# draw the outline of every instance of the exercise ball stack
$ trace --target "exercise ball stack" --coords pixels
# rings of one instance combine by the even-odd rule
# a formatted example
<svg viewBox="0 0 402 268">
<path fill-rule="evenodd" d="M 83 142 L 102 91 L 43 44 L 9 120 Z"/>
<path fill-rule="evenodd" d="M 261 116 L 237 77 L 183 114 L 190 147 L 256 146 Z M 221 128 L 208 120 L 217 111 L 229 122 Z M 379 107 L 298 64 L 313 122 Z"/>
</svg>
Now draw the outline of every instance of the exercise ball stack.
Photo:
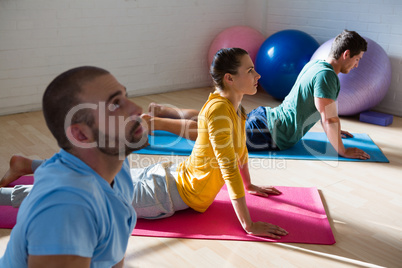
<svg viewBox="0 0 402 268">
<path fill-rule="evenodd" d="M 208 66 L 211 66 L 214 56 L 220 49 L 225 48 L 230 48 L 234 47 L 241 48 L 247 51 L 254 63 L 259 49 L 261 45 L 265 39 L 263 35 L 258 31 L 250 27 L 246 26 L 234 26 L 224 30 L 217 35 L 211 44 L 209 49 L 208 56 Z"/>
<path fill-rule="evenodd" d="M 338 76 L 339 77 L 341 89 L 338 98 L 338 114 L 346 116 L 354 115 L 372 108 L 376 106 L 385 96 L 390 86 L 391 80 L 391 63 L 384 49 L 374 41 L 368 38 L 364 37 L 368 44 L 367 49 L 359 63 L 358 67 L 352 70 L 347 74 L 340 73 Z M 311 60 L 326 59 L 330 51 L 332 43 L 334 39 L 331 39 L 321 45 L 313 55 Z"/>
<path fill-rule="evenodd" d="M 296 80 L 297 76 L 319 46 L 319 43 L 311 36 L 303 31 L 295 30 L 283 30 L 272 35 L 264 41 L 259 50 L 256 59 L 255 66 L 256 70 L 261 76 L 259 83 L 265 91 L 275 98 L 281 100 L 287 96 Z"/>
</svg>

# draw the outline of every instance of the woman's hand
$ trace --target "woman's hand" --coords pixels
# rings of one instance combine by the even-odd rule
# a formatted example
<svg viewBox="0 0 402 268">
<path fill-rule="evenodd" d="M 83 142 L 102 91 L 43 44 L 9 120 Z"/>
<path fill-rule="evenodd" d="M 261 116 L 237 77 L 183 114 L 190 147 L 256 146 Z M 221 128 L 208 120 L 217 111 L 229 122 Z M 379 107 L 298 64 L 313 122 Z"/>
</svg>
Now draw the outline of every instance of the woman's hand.
<svg viewBox="0 0 402 268">
<path fill-rule="evenodd" d="M 349 133 L 351 132 L 341 130 L 341 138 L 353 138 L 354 137 L 353 134 Z"/>
<path fill-rule="evenodd" d="M 252 184 L 250 184 L 246 189 L 249 194 L 257 195 L 260 196 L 267 197 L 272 194 L 277 195 L 281 194 L 281 192 L 277 189 L 275 187 L 269 186 L 259 186 Z"/>
<path fill-rule="evenodd" d="M 257 222 L 253 222 L 250 215 L 249 211 L 247 207 L 245 197 L 243 197 L 236 199 L 231 199 L 234 209 L 239 220 L 244 230 L 249 234 L 259 236 L 266 236 L 270 237 L 274 239 L 280 239 L 280 236 L 286 235 L 289 233 L 281 227 L 268 223 L 259 221 Z M 266 187 L 269 188 L 271 187 Z"/>
<path fill-rule="evenodd" d="M 253 223 L 249 229 L 250 230 L 246 230 L 247 233 L 252 235 L 261 236 L 266 236 L 275 239 L 281 239 L 281 236 L 287 235 L 288 233 L 287 231 L 280 227 L 276 225 L 269 223 L 259 221 L 257 222 L 253 222 Z"/>
</svg>

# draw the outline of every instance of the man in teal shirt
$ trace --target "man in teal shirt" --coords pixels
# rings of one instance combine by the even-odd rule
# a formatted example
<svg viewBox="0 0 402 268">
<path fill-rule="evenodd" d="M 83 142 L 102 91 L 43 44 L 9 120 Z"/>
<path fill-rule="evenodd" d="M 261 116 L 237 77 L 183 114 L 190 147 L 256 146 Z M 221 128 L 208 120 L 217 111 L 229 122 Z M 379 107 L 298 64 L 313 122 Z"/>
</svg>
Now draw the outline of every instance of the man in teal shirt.
<svg viewBox="0 0 402 268">
<path fill-rule="evenodd" d="M 271 149 L 276 147 L 282 151 L 296 144 L 311 128 L 320 119 L 328 139 L 340 156 L 350 158 L 369 159 L 369 155 L 360 149 L 356 148 L 345 148 L 342 141 L 342 136 L 353 136 L 349 133 L 341 131 L 340 122 L 337 111 L 336 102 L 340 89 L 339 73 L 349 73 L 353 68 L 357 68 L 359 62 L 367 48 L 367 42 L 356 32 L 345 30 L 335 38 L 328 56 L 326 60 L 320 60 L 309 62 L 301 71 L 291 91 L 282 103 L 277 107 L 273 108 L 265 107 L 266 113 L 260 112 L 261 107 L 254 110 L 249 114 L 249 119 L 247 123 L 249 149 Z"/>
<path fill-rule="evenodd" d="M 339 80 L 332 66 L 327 61 L 320 61 L 309 62 L 301 71 L 291 91 L 282 104 L 275 108 L 265 107 L 266 111 L 268 128 L 273 138 L 276 145 L 281 150 L 287 149 L 297 143 L 320 118 L 320 114 L 317 110 L 315 102 L 322 98 L 330 99 L 336 101 L 340 88 Z M 252 134 L 249 141 L 252 142 Z"/>
</svg>

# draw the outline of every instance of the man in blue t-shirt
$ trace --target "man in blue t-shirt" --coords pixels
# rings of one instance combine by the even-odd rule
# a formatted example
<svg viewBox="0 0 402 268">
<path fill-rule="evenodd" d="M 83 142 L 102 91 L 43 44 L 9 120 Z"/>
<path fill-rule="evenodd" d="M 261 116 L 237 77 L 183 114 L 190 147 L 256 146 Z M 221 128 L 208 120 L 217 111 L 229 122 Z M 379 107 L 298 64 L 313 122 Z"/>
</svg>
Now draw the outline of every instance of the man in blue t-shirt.
<svg viewBox="0 0 402 268">
<path fill-rule="evenodd" d="M 51 267 L 122 267 L 128 240 L 136 222 L 136 214 L 132 206 L 134 189 L 126 156 L 135 150 L 147 146 L 147 133 L 140 124 L 142 109 L 127 98 L 126 89 L 108 71 L 95 67 L 84 66 L 72 69 L 56 77 L 48 86 L 43 97 L 43 112 L 48 127 L 62 149 L 35 171 L 35 184 L 30 193 L 21 206 L 4 255 L 0 260 L 0 267 L 41 267 L 45 265 Z"/>
<path fill-rule="evenodd" d="M 262 150 L 284 150 L 296 144 L 311 128 L 320 119 L 324 130 L 331 144 L 340 156 L 348 158 L 369 159 L 369 155 L 359 148 L 345 148 L 341 137 L 352 136 L 349 132 L 341 131 L 340 120 L 337 113 L 336 100 L 340 90 L 339 73 L 347 74 L 351 70 L 358 67 L 359 62 L 367 48 L 367 41 L 356 32 L 345 30 L 336 37 L 332 45 L 330 53 L 326 60 L 322 60 L 310 62 L 303 68 L 290 92 L 281 105 L 274 108 L 260 106 L 249 113 L 246 123 L 247 139 L 247 146 L 249 151 Z M 178 109 L 167 106 L 151 103 L 149 107 L 149 114 L 141 115 L 151 130 L 164 130 L 195 140 L 197 136 L 197 122 L 198 111 L 191 109 Z"/>
</svg>

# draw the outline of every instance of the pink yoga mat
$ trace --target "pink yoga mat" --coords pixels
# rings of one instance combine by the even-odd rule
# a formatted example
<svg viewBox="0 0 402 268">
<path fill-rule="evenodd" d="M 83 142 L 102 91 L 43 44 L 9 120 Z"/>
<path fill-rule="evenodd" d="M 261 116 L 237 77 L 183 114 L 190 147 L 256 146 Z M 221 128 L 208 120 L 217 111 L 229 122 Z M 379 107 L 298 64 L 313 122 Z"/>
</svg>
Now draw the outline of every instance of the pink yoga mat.
<svg viewBox="0 0 402 268">
<path fill-rule="evenodd" d="M 226 187 L 222 188 L 214 202 L 205 213 L 199 213 L 189 209 L 177 212 L 172 217 L 158 220 L 150 220 L 138 219 L 133 235 L 144 236 L 203 239 L 281 242 L 296 243 L 323 244 L 329 245 L 334 244 L 335 240 L 317 189 L 313 187 L 277 187 L 283 193 L 277 196 L 273 195 L 267 198 L 247 194 L 246 198 L 252 219 L 256 221 L 266 221 L 281 226 L 290 233 L 278 240 L 254 236 L 246 234 L 240 225 L 228 196 Z M 0 205 L 0 228 L 11 228 L 15 225 L 18 209 Z M 21 178 L 13 184 L 32 184 L 33 176 L 26 176 Z"/>
<path fill-rule="evenodd" d="M 214 202 L 203 214 L 190 209 L 177 212 L 171 217 L 158 220 L 150 220 L 138 219 L 136 226 L 132 234 L 140 236 L 170 237 L 181 238 L 256 241 L 320 244 L 330 245 L 336 243 L 317 189 L 313 187 L 306 188 L 302 187 L 279 187 L 275 187 L 283 193 L 277 196 L 273 195 L 267 198 L 246 194 L 246 200 L 251 216 L 254 221 L 263 221 L 275 224 L 280 226 L 290 233 L 278 240 L 255 236 L 246 234 L 239 222 L 233 208 L 227 192 L 226 187 L 222 188 Z"/>
</svg>

